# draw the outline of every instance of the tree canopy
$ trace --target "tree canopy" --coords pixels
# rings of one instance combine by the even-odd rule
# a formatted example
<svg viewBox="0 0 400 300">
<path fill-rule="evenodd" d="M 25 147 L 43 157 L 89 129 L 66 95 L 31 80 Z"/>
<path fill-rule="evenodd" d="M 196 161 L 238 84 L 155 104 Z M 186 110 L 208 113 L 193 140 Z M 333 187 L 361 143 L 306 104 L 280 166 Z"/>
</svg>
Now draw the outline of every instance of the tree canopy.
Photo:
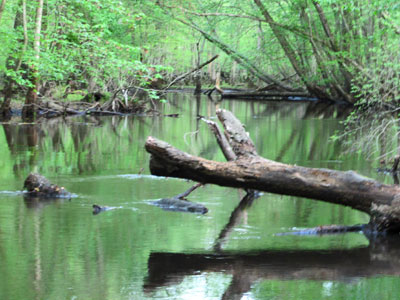
<svg viewBox="0 0 400 300">
<path fill-rule="evenodd" d="M 0 4 L 0 71 L 5 101 L 18 91 L 31 89 L 41 97 L 48 96 L 59 98 L 70 92 L 79 91 L 91 92 L 100 90 L 110 92 L 119 88 L 135 85 L 145 87 L 158 78 L 171 79 L 215 55 L 220 54 L 218 61 L 209 65 L 206 74 L 212 81 L 220 71 L 225 80 L 232 85 L 246 84 L 258 86 L 273 85 L 282 91 L 304 90 L 316 97 L 353 104 L 358 101 L 381 106 L 398 99 L 398 93 L 400 64 L 399 59 L 400 15 L 398 2 L 393 0 L 348 1 L 340 0 L 235 1 L 166 0 L 162 1 L 128 0 L 50 0 L 46 1 L 4 0 Z"/>
</svg>

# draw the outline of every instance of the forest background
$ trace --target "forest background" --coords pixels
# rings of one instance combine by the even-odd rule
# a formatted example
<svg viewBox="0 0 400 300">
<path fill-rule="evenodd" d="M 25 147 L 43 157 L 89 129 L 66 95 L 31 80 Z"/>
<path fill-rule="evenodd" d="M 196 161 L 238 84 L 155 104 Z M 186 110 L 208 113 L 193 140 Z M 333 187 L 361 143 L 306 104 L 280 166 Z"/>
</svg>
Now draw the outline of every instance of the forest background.
<svg viewBox="0 0 400 300">
<path fill-rule="evenodd" d="M 399 70 L 400 3 L 393 0 L 346 1 L 334 0 L 239 1 L 235 0 L 204 1 L 94 0 L 2 0 L 0 6 L 0 82 L 3 93 L 2 114 L 9 114 L 11 99 L 23 99 L 29 115 L 34 113 L 35 103 L 41 99 L 49 99 L 69 101 L 80 100 L 86 95 L 95 93 L 110 94 L 133 87 L 144 89 L 150 92 L 154 101 L 159 98 L 155 90 L 217 54 L 220 58 L 192 75 L 182 84 L 193 85 L 199 80 L 204 84 L 212 86 L 219 75 L 223 84 L 238 87 L 274 89 L 280 91 L 306 91 L 310 96 L 351 105 L 357 104 L 360 109 L 353 114 L 359 120 L 360 112 L 383 112 L 397 113 L 399 97 Z M 137 101 L 135 95 L 130 94 L 126 101 Z"/>
</svg>

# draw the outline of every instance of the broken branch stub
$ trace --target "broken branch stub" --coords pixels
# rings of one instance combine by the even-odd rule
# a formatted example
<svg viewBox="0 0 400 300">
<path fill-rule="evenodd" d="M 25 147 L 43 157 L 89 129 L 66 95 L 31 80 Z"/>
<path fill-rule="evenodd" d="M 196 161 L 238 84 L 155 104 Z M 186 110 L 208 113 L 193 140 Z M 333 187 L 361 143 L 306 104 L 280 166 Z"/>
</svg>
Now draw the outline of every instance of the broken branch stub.
<svg viewBox="0 0 400 300">
<path fill-rule="evenodd" d="M 229 187 L 250 189 L 286 195 L 303 197 L 348 206 L 371 215 L 371 225 L 380 231 L 400 232 L 400 186 L 386 185 L 360 175 L 352 171 L 345 172 L 327 169 L 309 168 L 285 164 L 265 159 L 257 155 L 254 144 L 239 121 L 229 111 L 221 110 L 217 113 L 225 129 L 225 134 L 230 145 L 238 158 L 234 161 L 224 162 L 217 162 L 194 156 L 176 149 L 167 143 L 156 139 L 152 137 L 148 137 L 145 148 L 151 154 L 150 165 L 152 175 L 167 176 L 189 179 L 204 183 L 211 183 Z"/>
</svg>

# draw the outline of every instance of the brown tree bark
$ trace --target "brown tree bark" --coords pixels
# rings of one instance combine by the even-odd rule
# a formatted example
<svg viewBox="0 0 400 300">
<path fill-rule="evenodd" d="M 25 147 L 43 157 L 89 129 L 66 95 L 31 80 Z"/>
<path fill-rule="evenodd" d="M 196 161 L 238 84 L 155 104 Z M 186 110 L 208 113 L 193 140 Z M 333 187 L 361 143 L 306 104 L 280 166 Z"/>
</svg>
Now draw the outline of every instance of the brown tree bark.
<svg viewBox="0 0 400 300">
<path fill-rule="evenodd" d="M 151 154 L 150 167 L 151 173 L 155 175 L 176 177 L 189 179 L 204 183 L 211 183 L 224 186 L 257 190 L 280 194 L 303 197 L 348 206 L 371 215 L 371 225 L 379 231 L 400 232 L 400 186 L 386 185 L 360 175 L 352 171 L 345 172 L 326 169 L 309 168 L 281 163 L 265 159 L 257 154 L 255 146 L 244 129 L 242 124 L 229 112 L 224 110 L 219 110 L 217 114 L 225 129 L 225 135 L 233 151 L 237 157 L 236 161 L 222 162 L 211 161 L 185 153 L 164 142 L 149 136 L 146 143 L 146 150 Z"/>
</svg>

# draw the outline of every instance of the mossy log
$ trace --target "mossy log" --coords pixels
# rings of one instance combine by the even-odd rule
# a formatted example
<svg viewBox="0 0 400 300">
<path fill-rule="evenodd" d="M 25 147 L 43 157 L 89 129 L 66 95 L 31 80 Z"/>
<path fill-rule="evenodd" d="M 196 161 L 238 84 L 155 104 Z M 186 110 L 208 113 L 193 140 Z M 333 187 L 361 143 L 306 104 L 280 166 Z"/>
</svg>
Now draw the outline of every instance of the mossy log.
<svg viewBox="0 0 400 300">
<path fill-rule="evenodd" d="M 303 197 L 348 206 L 371 215 L 370 226 L 375 230 L 385 232 L 400 233 L 400 186 L 383 184 L 358 174 L 353 171 L 339 171 L 327 169 L 309 168 L 281 163 L 266 159 L 258 155 L 254 144 L 242 125 L 233 114 L 225 110 L 218 110 L 217 114 L 225 129 L 225 135 L 232 149 L 237 157 L 235 161 L 217 162 L 190 155 L 175 148 L 165 142 L 149 137 L 146 142 L 146 150 L 151 154 L 150 167 L 152 175 L 167 176 L 189 179 L 203 183 L 211 183 L 229 187 L 251 189 L 279 194 Z"/>
</svg>

